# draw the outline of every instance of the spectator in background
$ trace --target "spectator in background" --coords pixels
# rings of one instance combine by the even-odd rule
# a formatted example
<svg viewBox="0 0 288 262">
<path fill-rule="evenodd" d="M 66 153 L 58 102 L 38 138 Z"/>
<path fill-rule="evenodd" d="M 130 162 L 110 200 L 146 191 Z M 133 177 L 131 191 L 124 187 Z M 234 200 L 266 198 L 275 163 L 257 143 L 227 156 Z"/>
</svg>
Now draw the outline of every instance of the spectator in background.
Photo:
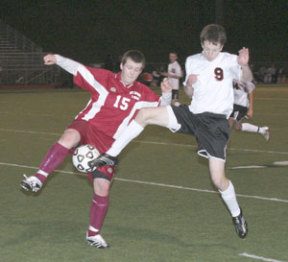
<svg viewBox="0 0 288 262">
<path fill-rule="evenodd" d="M 177 60 L 178 60 L 178 56 L 176 52 L 175 53 L 174 51 L 169 53 L 169 58 L 170 62 L 168 66 L 168 72 L 162 72 L 161 75 L 168 78 L 169 83 L 172 88 L 172 104 L 176 106 L 178 106 L 180 105 L 179 100 L 179 89 L 180 79 L 183 75 L 181 67 Z"/>
<path fill-rule="evenodd" d="M 277 83 L 285 83 L 286 81 L 286 77 L 285 72 L 283 67 L 282 67 L 280 68 L 279 68 L 277 76 Z"/>
<path fill-rule="evenodd" d="M 275 64 L 273 64 L 268 68 L 267 68 L 264 78 L 264 83 L 270 84 L 271 83 L 276 83 L 277 76 L 276 78 L 277 72 L 277 67 L 276 69 Z"/>
</svg>

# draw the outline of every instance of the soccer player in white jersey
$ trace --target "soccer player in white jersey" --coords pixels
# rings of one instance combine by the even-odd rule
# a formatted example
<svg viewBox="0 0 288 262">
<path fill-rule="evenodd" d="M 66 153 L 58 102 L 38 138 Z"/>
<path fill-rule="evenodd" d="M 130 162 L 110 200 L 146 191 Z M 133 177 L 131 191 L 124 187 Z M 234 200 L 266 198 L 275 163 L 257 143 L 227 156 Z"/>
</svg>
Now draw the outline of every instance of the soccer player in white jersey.
<svg viewBox="0 0 288 262">
<path fill-rule="evenodd" d="M 246 48 L 241 49 L 238 56 L 221 51 L 226 41 L 226 34 L 225 30 L 222 26 L 215 24 L 210 24 L 203 28 L 200 35 L 201 44 L 203 51 L 201 53 L 188 57 L 186 61 L 186 74 L 185 87 L 186 93 L 192 97 L 192 101 L 191 105 L 169 106 L 142 109 L 128 127 L 105 154 L 100 155 L 96 161 L 91 161 L 91 166 L 96 166 L 113 165 L 117 156 L 128 143 L 142 132 L 145 126 L 150 124 L 157 125 L 169 128 L 173 132 L 179 132 L 191 134 L 195 136 L 199 145 L 198 154 L 207 158 L 209 162 L 209 168 L 211 179 L 214 185 L 219 191 L 223 200 L 231 214 L 236 232 L 240 238 L 245 238 L 248 231 L 247 224 L 237 200 L 233 184 L 225 175 L 226 148 L 229 137 L 229 130 L 228 119 L 233 109 L 233 79 L 241 79 L 244 81 L 252 81 L 253 77 L 248 64 L 249 60 L 249 50 Z"/>
<path fill-rule="evenodd" d="M 179 90 L 180 78 L 183 76 L 181 67 L 178 61 L 178 57 L 177 53 L 173 51 L 169 53 L 169 58 L 170 62 L 168 65 L 168 72 L 162 72 L 161 75 L 167 77 L 169 82 L 169 84 L 172 88 L 172 105 L 174 105 L 178 106 L 179 104 Z"/>
<path fill-rule="evenodd" d="M 123 55 L 120 72 L 116 73 L 103 69 L 99 69 L 85 66 L 77 62 L 59 55 L 49 54 L 44 57 L 44 64 L 49 65 L 56 64 L 73 75 L 75 84 L 81 88 L 89 92 L 91 96 L 89 101 L 85 108 L 78 114 L 73 122 L 68 127 L 57 142 L 51 146 L 35 174 L 22 180 L 21 186 L 24 190 L 29 191 L 36 192 L 40 190 L 50 174 L 58 167 L 75 147 L 82 144 L 90 144 L 96 147 L 99 152 L 104 152 L 111 146 L 113 142 L 121 133 L 135 115 L 136 111 L 144 107 L 156 107 L 159 105 L 166 105 L 171 103 L 171 90 L 166 79 L 161 85 L 162 93 L 162 97 L 158 96 L 146 86 L 136 80 L 142 71 L 145 65 L 145 58 L 143 54 L 136 50 L 130 50 Z M 96 169 L 92 174 L 88 174 L 88 178 L 93 185 L 94 191 L 90 212 L 90 222 L 86 237 L 88 243 L 99 248 L 105 248 L 109 246 L 100 234 L 101 229 L 109 206 L 109 193 L 111 182 L 115 174 L 114 167 L 107 166 Z"/>
<path fill-rule="evenodd" d="M 242 123 L 242 120 L 247 119 L 252 119 L 254 111 L 254 96 L 255 84 L 252 82 L 245 82 L 237 80 L 233 80 L 234 94 L 234 102 L 233 111 L 230 116 L 229 120 L 229 124 L 231 128 L 235 128 L 235 130 L 247 132 L 257 133 L 263 136 L 267 142 L 269 141 L 270 135 L 269 127 L 265 126 L 262 127 L 248 123 Z"/>
</svg>

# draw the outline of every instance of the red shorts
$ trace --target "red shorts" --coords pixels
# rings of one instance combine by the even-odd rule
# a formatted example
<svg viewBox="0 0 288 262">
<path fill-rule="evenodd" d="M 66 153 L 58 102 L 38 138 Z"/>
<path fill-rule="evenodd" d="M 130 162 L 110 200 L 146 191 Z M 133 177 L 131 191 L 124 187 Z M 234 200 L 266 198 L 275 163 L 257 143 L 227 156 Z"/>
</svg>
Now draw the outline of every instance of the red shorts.
<svg viewBox="0 0 288 262">
<path fill-rule="evenodd" d="M 93 146 L 101 153 L 103 153 L 107 151 L 115 140 L 111 137 L 106 135 L 100 131 L 96 129 L 86 121 L 80 120 L 74 120 L 67 128 L 75 129 L 76 130 L 80 133 L 81 139 L 79 144 L 86 145 L 84 144 L 89 144 Z M 113 177 L 115 174 L 115 167 L 109 166 L 104 166 L 99 168 L 95 171 L 92 174 L 94 178 L 98 177 L 107 179 L 111 181 Z"/>
</svg>

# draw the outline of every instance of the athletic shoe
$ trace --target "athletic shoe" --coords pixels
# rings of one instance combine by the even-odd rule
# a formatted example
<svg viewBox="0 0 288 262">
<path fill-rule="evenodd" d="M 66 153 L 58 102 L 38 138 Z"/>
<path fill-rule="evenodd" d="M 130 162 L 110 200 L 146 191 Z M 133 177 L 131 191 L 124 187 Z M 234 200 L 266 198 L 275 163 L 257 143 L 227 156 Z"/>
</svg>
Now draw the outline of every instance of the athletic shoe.
<svg viewBox="0 0 288 262">
<path fill-rule="evenodd" d="M 91 246 L 94 246 L 98 248 L 108 248 L 109 246 L 100 234 L 99 234 L 92 236 L 88 236 L 86 233 L 86 239 L 87 243 Z"/>
<path fill-rule="evenodd" d="M 108 166 L 113 166 L 117 165 L 118 161 L 116 157 L 113 157 L 105 153 L 103 154 L 102 154 L 97 158 L 89 162 L 88 161 L 88 165 L 92 168 L 105 166 L 110 165 Z"/>
<path fill-rule="evenodd" d="M 269 142 L 270 136 L 270 134 L 269 127 L 264 127 L 260 128 L 263 130 L 263 133 L 261 133 L 267 142 L 268 140 Z"/>
<path fill-rule="evenodd" d="M 25 190 L 25 191 L 38 192 L 41 188 L 43 184 L 36 176 L 32 176 L 28 177 L 24 174 L 24 178 L 21 182 L 20 184 L 21 188 Z"/>
<path fill-rule="evenodd" d="M 240 238 L 244 239 L 246 236 L 248 232 L 248 225 L 243 216 L 242 211 L 240 208 L 240 214 L 237 216 L 232 218 L 233 222 L 236 232 Z"/>
</svg>

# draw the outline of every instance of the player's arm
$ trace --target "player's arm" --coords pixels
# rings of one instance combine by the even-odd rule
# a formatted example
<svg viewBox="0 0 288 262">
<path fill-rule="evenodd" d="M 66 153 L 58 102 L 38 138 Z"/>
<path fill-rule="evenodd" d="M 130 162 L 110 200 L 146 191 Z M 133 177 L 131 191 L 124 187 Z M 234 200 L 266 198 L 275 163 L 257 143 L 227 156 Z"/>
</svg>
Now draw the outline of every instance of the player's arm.
<svg viewBox="0 0 288 262">
<path fill-rule="evenodd" d="M 186 78 L 184 82 L 183 83 L 184 87 L 184 91 L 188 97 L 192 98 L 194 91 L 193 85 L 197 80 L 197 75 L 193 74 L 192 70 L 191 69 L 192 66 L 191 59 L 187 58 L 185 64 Z"/>
<path fill-rule="evenodd" d="M 164 106 L 169 105 L 171 104 L 172 96 L 172 88 L 169 84 L 169 82 L 167 78 L 164 78 L 162 82 L 161 83 L 160 88 L 161 86 L 162 96 L 160 98 L 160 106 Z"/>
<path fill-rule="evenodd" d="M 63 56 L 56 54 L 48 54 L 43 58 L 45 66 L 46 65 L 51 65 L 56 64 L 66 71 L 73 75 L 76 75 L 78 70 L 80 66 L 82 66 L 81 64 L 71 59 L 63 57 Z"/>
<path fill-rule="evenodd" d="M 49 54 L 43 57 L 45 65 L 51 65 L 56 64 L 66 71 L 73 75 L 74 77 L 74 83 L 79 87 L 91 93 L 105 93 L 108 91 L 101 85 L 97 84 L 98 82 L 95 77 L 96 75 L 100 76 L 99 70 L 89 68 L 80 63 L 68 58 L 62 56 L 57 54 Z M 102 74 L 105 79 L 106 74 Z"/>
<path fill-rule="evenodd" d="M 165 76 L 169 78 L 179 79 L 181 78 L 183 74 L 182 75 L 182 71 L 180 67 L 180 66 L 176 68 L 176 72 L 174 73 L 169 72 L 160 74 L 163 76 Z"/>
<path fill-rule="evenodd" d="M 238 64 L 241 66 L 242 70 L 242 75 L 241 80 L 244 81 L 252 81 L 253 79 L 253 75 L 248 63 L 249 63 L 249 49 L 247 48 L 243 48 L 239 51 L 238 60 Z"/>
<path fill-rule="evenodd" d="M 192 98 L 194 91 L 193 84 L 196 83 L 198 75 L 192 74 L 190 74 L 187 78 L 187 79 L 184 86 L 184 91 L 188 97 Z"/>
<path fill-rule="evenodd" d="M 253 91 L 248 94 L 249 104 L 249 108 L 247 112 L 247 116 L 250 120 L 253 116 L 254 110 L 254 93 Z"/>
</svg>

